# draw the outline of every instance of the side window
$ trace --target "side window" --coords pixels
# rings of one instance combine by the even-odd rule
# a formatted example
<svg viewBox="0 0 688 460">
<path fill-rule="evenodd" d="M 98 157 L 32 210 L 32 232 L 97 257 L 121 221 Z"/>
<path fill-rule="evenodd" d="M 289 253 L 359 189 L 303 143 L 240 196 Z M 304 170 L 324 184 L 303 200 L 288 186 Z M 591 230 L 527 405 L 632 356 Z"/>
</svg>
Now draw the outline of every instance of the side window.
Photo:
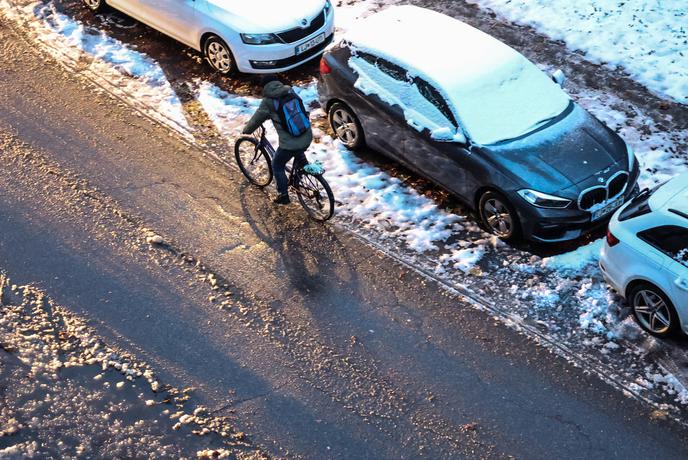
<svg viewBox="0 0 688 460">
<path fill-rule="evenodd" d="M 377 57 L 371 54 L 363 52 L 356 52 L 356 55 L 370 64 L 374 66 L 376 65 Z"/>
<path fill-rule="evenodd" d="M 688 228 L 677 226 L 660 226 L 639 233 L 638 236 L 642 239 L 676 260 L 685 264 L 688 263 Z"/>
<path fill-rule="evenodd" d="M 380 70 L 396 80 L 401 81 L 407 81 L 408 79 L 407 73 L 405 69 L 382 58 L 378 58 L 377 62 L 377 66 Z"/>
<path fill-rule="evenodd" d="M 423 79 L 416 77 L 413 81 L 424 98 L 428 100 L 432 104 L 452 123 L 455 128 L 459 125 L 445 100 L 435 88 Z"/>
<path fill-rule="evenodd" d="M 407 73 L 403 68 L 384 59 L 365 52 L 357 52 L 357 56 L 374 66 L 392 78 L 399 81 L 404 82 L 408 80 Z"/>
</svg>

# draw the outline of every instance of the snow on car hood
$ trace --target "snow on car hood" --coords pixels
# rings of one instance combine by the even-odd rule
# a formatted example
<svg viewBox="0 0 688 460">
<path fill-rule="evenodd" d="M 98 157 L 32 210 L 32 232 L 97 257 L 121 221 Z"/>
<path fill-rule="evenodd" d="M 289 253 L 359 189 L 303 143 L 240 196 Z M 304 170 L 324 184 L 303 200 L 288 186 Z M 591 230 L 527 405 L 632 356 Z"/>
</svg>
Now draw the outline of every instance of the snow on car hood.
<svg viewBox="0 0 688 460">
<path fill-rule="evenodd" d="M 532 133 L 519 139 L 481 148 L 493 160 L 529 187 L 533 187 L 542 192 L 555 194 L 567 188 L 583 183 L 592 176 L 608 169 L 605 178 L 620 169 L 625 169 L 626 157 L 625 145 L 622 140 L 613 134 L 599 122 L 576 104 L 571 104 L 570 109 L 547 125 Z"/>
<path fill-rule="evenodd" d="M 302 26 L 301 21 L 306 18 L 309 22 L 325 7 L 325 0 L 206 0 L 208 5 L 212 10 L 225 12 L 222 19 L 237 31 L 244 33 L 275 33 Z"/>
</svg>

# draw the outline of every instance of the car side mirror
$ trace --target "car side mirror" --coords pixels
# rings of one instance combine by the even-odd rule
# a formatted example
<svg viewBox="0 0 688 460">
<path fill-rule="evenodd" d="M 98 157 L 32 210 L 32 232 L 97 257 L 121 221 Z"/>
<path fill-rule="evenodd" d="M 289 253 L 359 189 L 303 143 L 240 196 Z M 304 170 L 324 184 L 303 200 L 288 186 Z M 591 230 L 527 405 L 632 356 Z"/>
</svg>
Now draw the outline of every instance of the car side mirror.
<svg viewBox="0 0 688 460">
<path fill-rule="evenodd" d="M 561 69 L 556 69 L 551 75 L 552 80 L 562 88 L 564 87 L 566 81 L 566 77 L 564 73 Z"/>
<path fill-rule="evenodd" d="M 468 144 L 468 141 L 466 137 L 460 129 L 455 131 L 449 128 L 439 128 L 432 131 L 427 130 L 429 137 L 435 141 L 440 142 L 452 142 L 462 144 Z"/>
</svg>

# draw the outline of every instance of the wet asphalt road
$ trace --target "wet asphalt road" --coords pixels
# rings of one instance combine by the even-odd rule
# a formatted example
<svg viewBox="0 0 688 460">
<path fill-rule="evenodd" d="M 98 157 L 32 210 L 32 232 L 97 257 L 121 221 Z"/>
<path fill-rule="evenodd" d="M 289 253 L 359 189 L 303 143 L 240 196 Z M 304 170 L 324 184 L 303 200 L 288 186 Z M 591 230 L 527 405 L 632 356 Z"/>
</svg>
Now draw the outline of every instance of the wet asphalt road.
<svg viewBox="0 0 688 460">
<path fill-rule="evenodd" d="M 36 282 L 61 303 L 86 316 L 107 339 L 149 361 L 167 381 L 181 387 L 194 386 L 197 400 L 231 418 L 255 443 L 276 455 L 311 458 L 446 458 L 450 457 L 587 458 L 686 458 L 686 429 L 651 415 L 650 409 L 624 396 L 558 358 L 335 227 L 307 222 L 300 208 L 274 209 L 265 193 L 246 186 L 239 174 L 210 160 L 151 123 L 49 62 L 46 66 L 15 33 L 0 23 L 0 265 L 17 283 Z M 144 227 L 156 230 L 171 244 L 156 250 L 140 242 Z M 218 293 L 197 280 L 212 270 L 226 287 Z M 233 305 L 220 309 L 209 297 L 226 293 Z M 181 264 L 180 252 L 200 264 Z"/>
</svg>

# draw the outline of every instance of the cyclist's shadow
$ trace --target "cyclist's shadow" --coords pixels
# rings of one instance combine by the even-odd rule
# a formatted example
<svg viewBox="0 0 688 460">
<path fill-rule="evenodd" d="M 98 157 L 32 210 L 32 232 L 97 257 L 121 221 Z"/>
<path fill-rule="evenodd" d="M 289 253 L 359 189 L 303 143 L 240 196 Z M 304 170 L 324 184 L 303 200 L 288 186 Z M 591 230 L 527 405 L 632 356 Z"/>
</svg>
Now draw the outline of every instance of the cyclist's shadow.
<svg viewBox="0 0 688 460">
<path fill-rule="evenodd" d="M 333 289 L 345 288 L 347 297 L 357 297 L 358 277 L 347 248 L 341 242 L 331 225 L 313 221 L 297 203 L 286 206 L 279 206 L 272 203 L 268 193 L 246 183 L 239 187 L 240 201 L 245 220 L 250 226 L 256 237 L 269 246 L 279 258 L 292 287 L 302 293 L 304 297 L 316 299 L 321 296 L 330 296 L 338 294 Z"/>
</svg>

